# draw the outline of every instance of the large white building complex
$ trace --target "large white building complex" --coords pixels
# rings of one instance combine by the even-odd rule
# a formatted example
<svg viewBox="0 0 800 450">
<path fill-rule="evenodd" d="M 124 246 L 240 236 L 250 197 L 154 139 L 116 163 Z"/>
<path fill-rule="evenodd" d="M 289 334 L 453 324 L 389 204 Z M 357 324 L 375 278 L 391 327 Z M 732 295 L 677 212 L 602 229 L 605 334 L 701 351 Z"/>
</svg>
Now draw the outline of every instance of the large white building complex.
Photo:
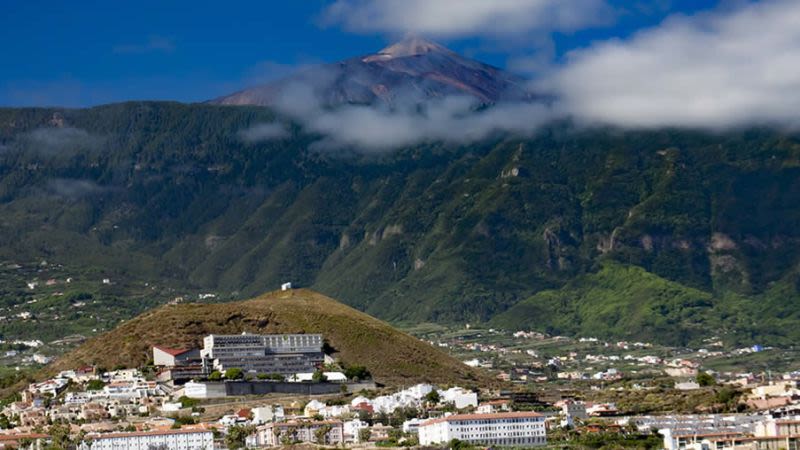
<svg viewBox="0 0 800 450">
<path fill-rule="evenodd" d="M 204 348 L 200 351 L 205 366 L 213 370 L 224 371 L 230 368 L 239 368 L 248 373 L 265 374 L 280 374 L 284 375 L 315 371 L 324 362 L 323 343 L 323 337 L 319 334 L 291 334 L 269 335 L 240 334 L 242 335 L 210 335 L 204 338 Z"/>
<path fill-rule="evenodd" d="M 419 443 L 424 446 L 447 443 L 454 439 L 477 444 L 504 446 L 520 446 L 529 447 L 546 445 L 546 438 L 544 418 L 541 414 L 533 412 L 510 412 L 506 413 L 480 414 L 457 414 L 427 421 L 419 425 Z"/>
<path fill-rule="evenodd" d="M 158 448 L 163 448 L 173 450 L 214 450 L 214 439 L 212 430 L 198 429 L 173 430 L 120 433 L 110 433 L 95 435 L 87 435 L 86 439 L 78 446 L 78 450 L 148 450 Z"/>
</svg>

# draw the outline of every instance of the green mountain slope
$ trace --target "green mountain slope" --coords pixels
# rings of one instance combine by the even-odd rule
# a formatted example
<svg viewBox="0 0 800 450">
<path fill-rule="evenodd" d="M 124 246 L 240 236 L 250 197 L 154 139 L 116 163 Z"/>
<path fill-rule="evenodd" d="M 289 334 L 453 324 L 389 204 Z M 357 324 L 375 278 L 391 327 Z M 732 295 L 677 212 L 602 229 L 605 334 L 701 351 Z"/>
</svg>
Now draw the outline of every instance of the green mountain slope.
<svg viewBox="0 0 800 450">
<path fill-rule="evenodd" d="M 710 296 L 710 317 L 723 305 L 761 301 L 770 307 L 756 312 L 758 320 L 737 331 L 742 338 L 774 334 L 771 320 L 792 321 L 800 303 L 796 280 L 800 246 L 800 150 L 796 137 L 763 129 L 718 134 L 673 130 L 627 132 L 611 129 L 580 129 L 558 123 L 526 139 L 502 136 L 461 147 L 430 143 L 383 155 L 314 148 L 315 139 L 293 124 L 287 138 L 255 143 L 241 140 L 241 131 L 253 125 L 281 119 L 264 108 L 141 102 L 110 105 L 82 110 L 0 109 L 0 261 L 31 263 L 45 260 L 89 276 L 214 292 L 222 299 L 247 298 L 289 281 L 321 291 L 380 318 L 396 321 L 483 322 L 539 292 L 563 288 L 596 271 L 598 261 L 618 261 L 675 283 L 675 288 L 642 291 L 648 304 L 663 304 L 691 337 L 697 335 L 691 317 L 698 306 L 685 306 L 686 297 Z M 10 306 L 30 299 L 24 285 L 4 286 Z M 664 340 L 685 335 L 665 331 Z M 632 318 L 631 326 L 645 325 L 644 319 Z M 95 299 L 113 304 L 115 296 Z"/>
</svg>

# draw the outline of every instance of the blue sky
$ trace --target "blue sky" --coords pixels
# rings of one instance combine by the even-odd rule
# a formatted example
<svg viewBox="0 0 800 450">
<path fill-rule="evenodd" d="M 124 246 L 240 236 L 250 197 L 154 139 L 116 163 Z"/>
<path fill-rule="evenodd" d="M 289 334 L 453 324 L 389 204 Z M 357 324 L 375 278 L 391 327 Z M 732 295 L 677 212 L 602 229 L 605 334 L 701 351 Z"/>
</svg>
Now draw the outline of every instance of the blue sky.
<svg viewBox="0 0 800 450">
<path fill-rule="evenodd" d="M 334 61 L 347 57 L 373 52 L 395 39 L 409 22 L 385 20 L 376 26 L 357 19 L 357 8 L 371 8 L 375 14 L 382 14 L 385 3 L 378 0 L 338 0 L 190 2 L 140 0 L 136 2 L 9 0 L 0 15 L 0 40 L 4 64 L 0 74 L 0 106 L 85 106 L 132 99 L 199 101 L 225 94 L 287 73 L 300 65 Z M 673 0 L 629 1 L 578 0 L 573 3 L 603 7 L 604 18 L 579 17 L 573 25 L 540 23 L 530 16 L 530 26 L 519 22 L 513 32 L 505 33 L 503 24 L 486 25 L 467 15 L 468 24 L 457 29 L 441 28 L 438 22 L 426 25 L 432 38 L 469 55 L 498 66 L 533 71 L 532 66 L 558 63 L 566 52 L 613 39 L 629 39 L 636 31 L 658 26 L 668 17 L 727 7 L 715 0 Z M 519 4 L 530 6 L 552 0 L 519 0 Z M 342 7 L 339 17 L 332 13 L 335 6 Z"/>
</svg>

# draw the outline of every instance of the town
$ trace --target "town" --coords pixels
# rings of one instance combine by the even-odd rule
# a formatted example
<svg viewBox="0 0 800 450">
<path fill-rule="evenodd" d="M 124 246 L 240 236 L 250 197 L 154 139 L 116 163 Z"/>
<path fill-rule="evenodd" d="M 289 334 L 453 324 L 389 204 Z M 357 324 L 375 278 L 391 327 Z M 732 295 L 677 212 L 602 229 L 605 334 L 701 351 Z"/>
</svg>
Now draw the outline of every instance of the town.
<svg viewBox="0 0 800 450">
<path fill-rule="evenodd" d="M 425 383 L 393 388 L 376 384 L 366 366 L 346 366 L 325 352 L 325 336 L 318 334 L 265 334 L 205 335 L 202 348 L 153 347 L 151 359 L 145 367 L 84 367 L 61 371 L 47 380 L 31 383 L 4 405 L 0 417 L 2 448 L 77 448 L 85 450 L 171 448 L 182 449 L 261 448 L 301 444 L 363 448 L 386 447 L 557 447 L 598 448 L 603 441 L 625 448 L 704 449 L 794 449 L 800 441 L 800 372 L 774 373 L 769 381 L 750 374 L 730 374 L 703 370 L 700 362 L 685 358 L 673 361 L 651 356 L 613 358 L 609 356 L 572 354 L 546 362 L 556 370 L 523 373 L 506 368 L 502 358 L 486 356 L 491 353 L 533 356 L 534 352 L 503 351 L 501 346 L 462 341 L 460 355 L 484 354 L 464 361 L 469 365 L 484 366 L 497 377 L 499 385 L 488 387 L 437 386 Z M 666 392 L 644 379 L 605 365 L 596 373 L 567 367 L 574 360 L 597 362 L 622 361 L 639 367 L 660 365 L 675 380 Z M 668 397 L 676 393 L 713 395 L 705 410 L 679 412 L 654 412 L 641 408 L 651 396 Z M 635 392 L 640 402 L 596 401 L 605 393 Z M 512 340 L 546 342 L 548 336 L 526 332 L 511 335 Z M 615 343 L 613 348 L 653 350 L 647 343 Z M 607 346 L 595 338 L 586 338 L 577 343 Z M 478 334 L 499 334 L 482 329 Z M 524 387 L 536 382 L 540 389 Z"/>
</svg>

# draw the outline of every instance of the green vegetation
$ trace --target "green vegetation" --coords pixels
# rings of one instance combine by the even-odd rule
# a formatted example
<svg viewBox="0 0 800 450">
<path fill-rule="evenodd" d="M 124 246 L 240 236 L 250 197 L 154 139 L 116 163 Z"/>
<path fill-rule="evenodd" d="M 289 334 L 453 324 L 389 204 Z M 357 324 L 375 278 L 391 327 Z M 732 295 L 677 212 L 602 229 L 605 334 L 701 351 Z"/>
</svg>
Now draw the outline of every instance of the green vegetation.
<svg viewBox="0 0 800 450">
<path fill-rule="evenodd" d="M 250 425 L 244 426 L 236 425 L 228 428 L 225 438 L 225 443 L 229 450 L 236 450 L 245 447 L 245 439 L 256 431 L 254 426 Z"/>
<path fill-rule="evenodd" d="M 355 365 L 347 366 L 344 371 L 345 376 L 349 379 L 359 381 L 367 380 L 371 378 L 371 374 L 367 368 L 363 366 Z"/>
<path fill-rule="evenodd" d="M 702 387 L 706 387 L 715 385 L 716 381 L 714 377 L 706 372 L 699 372 L 696 377 L 696 382 Z"/>
<path fill-rule="evenodd" d="M 710 335 L 725 336 L 730 343 L 749 342 L 756 338 L 767 341 L 788 343 L 785 338 L 793 333 L 784 327 L 761 329 L 753 321 L 764 305 L 732 295 L 723 300 L 708 292 L 685 286 L 650 273 L 638 267 L 605 260 L 597 272 L 579 276 L 560 289 L 543 291 L 520 302 L 489 322 L 494 326 L 516 329 L 533 329 L 553 334 L 591 336 L 602 338 L 622 338 L 664 343 L 668 345 L 683 345 L 699 342 Z M 791 320 L 784 316 L 782 322 L 787 323 Z"/>
<path fill-rule="evenodd" d="M 225 374 L 225 379 L 230 380 L 236 380 L 243 379 L 244 377 L 244 372 L 239 368 L 230 368 L 225 371 L 224 376 Z"/>
<path fill-rule="evenodd" d="M 316 370 L 312 375 L 312 381 L 317 383 L 324 382 L 328 381 L 326 376 L 322 370 Z"/>
<path fill-rule="evenodd" d="M 462 147 L 431 143 L 382 155 L 315 151 L 310 145 L 314 139 L 294 124 L 289 139 L 247 144 L 238 137 L 241 129 L 277 118 L 266 108 L 133 102 L 77 110 L 38 108 L 0 110 L 0 308 L 9 319 L 0 323 L 1 334 L 56 339 L 72 334 L 93 335 L 167 300 L 213 292 L 217 301 L 239 299 L 269 291 L 287 280 L 318 290 L 381 318 L 397 322 L 482 323 L 508 310 L 496 324 L 678 343 L 692 341 L 721 327 L 730 342 L 789 345 L 800 338 L 800 178 L 800 148 L 796 136 L 759 128 L 718 134 L 674 130 L 624 131 L 556 124 L 528 138 L 500 137 Z M 56 284 L 46 285 L 51 275 L 32 268 L 44 261 Z M 589 311 L 598 294 L 597 317 Z M 22 311 L 33 313 L 29 319 L 15 318 Z M 35 279 L 41 284 L 33 290 L 25 285 Z M 564 311 L 566 319 L 548 317 Z"/>
<path fill-rule="evenodd" d="M 86 390 L 93 391 L 101 390 L 105 387 L 105 383 L 101 380 L 97 379 L 94 379 L 87 382 L 86 386 Z"/>
<path fill-rule="evenodd" d="M 198 399 L 190 398 L 186 396 L 181 396 L 178 400 L 181 404 L 182 409 L 183 408 L 193 408 L 197 407 L 200 403 Z"/>
</svg>

